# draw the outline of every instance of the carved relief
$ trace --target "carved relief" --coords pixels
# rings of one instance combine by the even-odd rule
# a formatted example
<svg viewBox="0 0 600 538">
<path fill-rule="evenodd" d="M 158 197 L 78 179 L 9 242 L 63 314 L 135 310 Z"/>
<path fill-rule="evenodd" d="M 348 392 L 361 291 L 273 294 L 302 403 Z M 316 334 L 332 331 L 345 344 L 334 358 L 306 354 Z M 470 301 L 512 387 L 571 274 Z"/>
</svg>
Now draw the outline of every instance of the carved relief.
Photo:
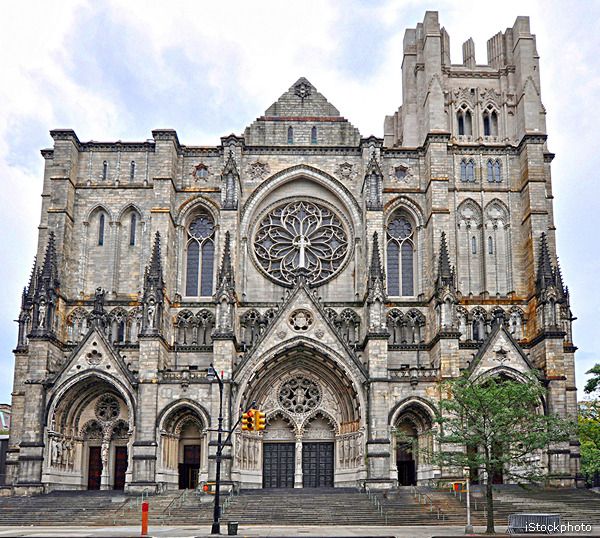
<svg viewBox="0 0 600 538">
<path fill-rule="evenodd" d="M 269 164 L 257 160 L 249 165 L 246 170 L 250 180 L 255 181 L 261 181 L 265 179 L 270 173 L 270 168 Z"/>
</svg>

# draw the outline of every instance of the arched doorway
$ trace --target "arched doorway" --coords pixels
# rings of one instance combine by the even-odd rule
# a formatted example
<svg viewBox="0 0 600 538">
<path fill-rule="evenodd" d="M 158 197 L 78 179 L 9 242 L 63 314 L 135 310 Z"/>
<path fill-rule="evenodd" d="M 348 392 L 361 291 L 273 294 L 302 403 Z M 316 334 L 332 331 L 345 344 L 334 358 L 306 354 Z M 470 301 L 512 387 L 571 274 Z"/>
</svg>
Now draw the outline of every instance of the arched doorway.
<svg viewBox="0 0 600 538">
<path fill-rule="evenodd" d="M 166 483 L 168 488 L 195 489 L 202 480 L 206 480 L 208 460 L 207 447 L 206 424 L 199 410 L 187 403 L 181 403 L 167 413 L 163 418 L 160 425 L 161 460 L 159 470 L 159 482 Z"/>
<path fill-rule="evenodd" d="M 415 486 L 419 481 L 433 478 L 433 467 L 431 463 L 431 457 L 433 450 L 433 420 L 429 411 L 419 402 L 413 401 L 402 406 L 396 417 L 393 429 L 393 440 L 394 444 L 398 486 Z"/>
<path fill-rule="evenodd" d="M 264 433 L 237 432 L 234 439 L 234 459 L 231 477 L 246 487 L 314 487 L 355 486 L 358 480 L 366 478 L 365 453 L 365 427 L 361 418 L 362 400 L 347 372 L 335 361 L 311 349 L 298 345 L 263 363 L 255 369 L 249 383 L 243 384 L 239 394 L 239 404 L 243 407 L 256 400 L 258 407 L 266 412 L 268 425 Z"/>
<path fill-rule="evenodd" d="M 76 489 L 124 489 L 131 475 L 129 462 L 130 456 L 129 444 L 132 437 L 129 401 L 125 399 L 122 392 L 113 385 L 107 379 L 95 376 L 89 376 L 71 386 L 51 404 L 46 432 L 47 438 L 43 480 L 51 489 L 55 483 Z"/>
</svg>

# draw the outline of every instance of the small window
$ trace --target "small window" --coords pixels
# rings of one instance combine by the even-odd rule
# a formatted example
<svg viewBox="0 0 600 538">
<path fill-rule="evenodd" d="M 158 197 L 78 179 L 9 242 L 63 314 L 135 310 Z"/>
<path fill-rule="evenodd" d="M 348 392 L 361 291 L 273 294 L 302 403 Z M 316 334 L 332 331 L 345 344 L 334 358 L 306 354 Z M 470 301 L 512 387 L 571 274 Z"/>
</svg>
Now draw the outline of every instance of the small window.
<svg viewBox="0 0 600 538">
<path fill-rule="evenodd" d="M 475 163 L 473 159 L 468 160 L 462 159 L 460 166 L 460 177 L 462 182 L 475 182 Z"/>
<path fill-rule="evenodd" d="M 404 181 L 406 178 L 407 173 L 407 169 L 403 166 L 399 166 L 395 168 L 395 176 L 398 181 Z"/>
<path fill-rule="evenodd" d="M 463 113 L 459 113 L 458 118 L 458 134 L 460 135 L 464 135 L 465 133 L 464 122 L 464 118 L 462 114 Z"/>
<path fill-rule="evenodd" d="M 317 127 L 315 126 L 313 126 L 311 130 L 311 144 L 317 144 Z"/>
<path fill-rule="evenodd" d="M 130 223 L 130 238 L 129 242 L 130 246 L 134 246 L 136 243 L 136 235 L 137 217 L 135 213 L 134 212 L 131 216 Z"/>
<path fill-rule="evenodd" d="M 467 181 L 467 164 L 465 160 L 462 160 L 460 166 L 460 175 L 462 183 Z"/>
<path fill-rule="evenodd" d="M 471 250 L 472 254 L 477 254 L 477 242 L 475 237 L 474 235 L 471 239 Z"/>
<path fill-rule="evenodd" d="M 490 123 L 490 119 L 489 115 L 484 115 L 483 121 L 484 131 L 484 136 L 490 136 L 491 132 Z"/>
<path fill-rule="evenodd" d="M 107 180 L 108 176 L 108 162 L 106 161 L 103 162 L 102 178 L 103 180 Z"/>
<path fill-rule="evenodd" d="M 498 117 L 497 112 L 493 109 L 492 105 L 488 105 L 486 109 L 483 114 L 483 122 L 484 136 L 498 136 Z"/>
<path fill-rule="evenodd" d="M 133 182 L 135 177 L 136 165 L 135 161 L 131 161 L 130 166 L 130 181 Z"/>
<path fill-rule="evenodd" d="M 487 163 L 487 174 L 488 182 L 493 183 L 498 183 L 502 182 L 501 167 L 501 162 L 498 160 L 493 161 L 490 159 Z"/>
<path fill-rule="evenodd" d="M 105 220 L 105 216 L 102 212 L 99 217 L 98 232 L 98 246 L 103 246 L 104 242 L 104 234 Z"/>
<path fill-rule="evenodd" d="M 494 253 L 494 249 L 493 240 L 491 236 L 489 236 L 488 239 L 488 254 L 493 255 Z"/>
<path fill-rule="evenodd" d="M 287 136 L 287 140 L 288 144 L 293 144 L 294 140 L 293 129 L 290 125 L 290 127 L 288 127 Z"/>
</svg>

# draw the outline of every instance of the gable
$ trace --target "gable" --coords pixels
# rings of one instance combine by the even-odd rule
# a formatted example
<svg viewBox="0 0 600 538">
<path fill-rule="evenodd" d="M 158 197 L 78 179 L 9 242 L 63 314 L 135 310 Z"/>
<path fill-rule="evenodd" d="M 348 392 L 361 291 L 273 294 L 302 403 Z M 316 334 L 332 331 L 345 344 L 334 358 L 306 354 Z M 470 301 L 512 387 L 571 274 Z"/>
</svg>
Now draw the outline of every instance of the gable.
<svg viewBox="0 0 600 538">
<path fill-rule="evenodd" d="M 535 369 L 519 345 L 507 331 L 503 325 L 499 324 L 492 331 L 474 358 L 470 368 L 472 378 L 476 378 L 491 372 L 491 371 L 504 368 L 512 370 L 522 374 L 526 374 Z"/>
<path fill-rule="evenodd" d="M 133 384 L 133 377 L 127 368 L 123 360 L 118 353 L 108 341 L 102 331 L 98 327 L 93 326 L 65 363 L 62 368 L 56 375 L 54 382 L 56 386 L 75 376 L 91 370 L 102 371 L 113 376 L 128 380 L 130 384 Z"/>
</svg>

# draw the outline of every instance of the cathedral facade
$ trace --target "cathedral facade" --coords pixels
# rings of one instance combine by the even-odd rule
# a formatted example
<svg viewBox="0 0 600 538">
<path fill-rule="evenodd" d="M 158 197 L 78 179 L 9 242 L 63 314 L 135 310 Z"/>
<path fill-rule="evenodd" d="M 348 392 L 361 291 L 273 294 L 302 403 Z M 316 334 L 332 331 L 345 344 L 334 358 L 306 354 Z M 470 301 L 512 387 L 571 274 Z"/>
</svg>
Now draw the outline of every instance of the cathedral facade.
<svg viewBox="0 0 600 538">
<path fill-rule="evenodd" d="M 235 431 L 221 470 L 224 481 L 247 488 L 349 486 L 366 483 L 379 488 L 453 480 L 455 471 L 436 467 L 422 449 L 434 450 L 440 381 L 467 373 L 475 378 L 501 375 L 520 380 L 527 371 L 538 371 L 549 390 L 545 411 L 575 416 L 576 396 L 569 296 L 557 264 L 550 165 L 536 45 L 526 16 L 488 41 L 488 64 L 476 65 L 472 39 L 463 44 L 463 63 L 450 63 L 449 38 L 434 12 L 427 12 L 423 22 L 405 32 L 402 71 L 402 106 L 384 121 L 384 138 L 363 137 L 308 80 L 301 78 L 240 135 L 225 136 L 215 147 L 183 146 L 174 130 L 155 130 L 146 142 L 81 142 L 72 130 L 51 130 L 54 148 L 41 151 L 46 162 L 37 261 L 23 295 L 17 342 L 7 472 L 15 494 L 65 489 L 124 489 L 131 491 L 189 488 L 213 478 L 220 386 L 206 376 L 211 363 L 223 379 L 223 422 L 227 429 L 252 402 L 268 415 L 264 432 Z M 579 447 L 576 440 L 550 447 L 542 456 L 553 484 L 567 486 L 577 483 Z"/>
</svg>

